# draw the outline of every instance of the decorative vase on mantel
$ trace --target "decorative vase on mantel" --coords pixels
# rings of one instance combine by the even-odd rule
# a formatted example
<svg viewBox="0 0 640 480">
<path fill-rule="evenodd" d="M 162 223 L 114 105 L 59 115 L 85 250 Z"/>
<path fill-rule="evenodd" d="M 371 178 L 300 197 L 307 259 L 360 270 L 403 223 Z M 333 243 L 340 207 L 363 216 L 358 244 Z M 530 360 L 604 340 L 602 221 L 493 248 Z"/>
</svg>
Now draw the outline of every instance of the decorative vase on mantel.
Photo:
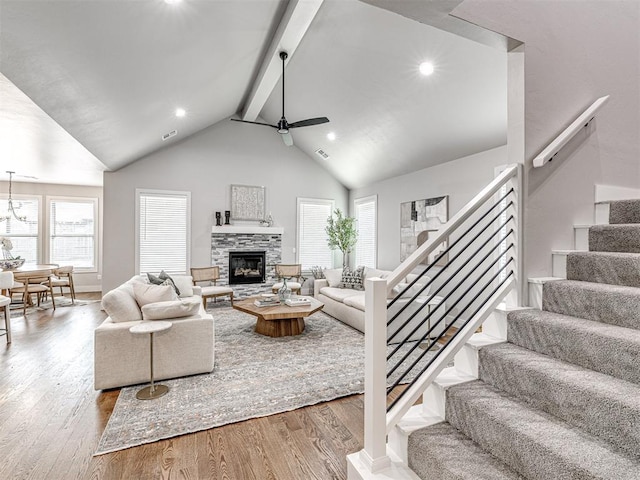
<svg viewBox="0 0 640 480">
<path fill-rule="evenodd" d="M 283 276 L 283 284 L 278 290 L 278 297 L 280 301 L 284 303 L 287 299 L 291 298 L 292 290 L 288 287 L 287 282 L 287 278 Z"/>
</svg>

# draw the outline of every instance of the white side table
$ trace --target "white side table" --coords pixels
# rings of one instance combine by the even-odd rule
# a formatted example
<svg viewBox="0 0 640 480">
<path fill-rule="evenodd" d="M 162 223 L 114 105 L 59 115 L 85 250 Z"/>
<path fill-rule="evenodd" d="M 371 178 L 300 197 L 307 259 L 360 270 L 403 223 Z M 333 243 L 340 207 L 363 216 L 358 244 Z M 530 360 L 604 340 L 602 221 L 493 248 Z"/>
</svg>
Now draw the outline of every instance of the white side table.
<svg viewBox="0 0 640 480">
<path fill-rule="evenodd" d="M 168 330 L 172 327 L 172 323 L 167 321 L 145 321 L 131 327 L 129 330 L 132 334 L 149 334 L 150 338 L 150 386 L 145 387 L 137 392 L 136 398 L 140 400 L 148 400 L 158 398 L 164 395 L 169 391 L 169 387 L 165 385 L 154 385 L 154 347 L 154 333 L 157 333 Z"/>
</svg>

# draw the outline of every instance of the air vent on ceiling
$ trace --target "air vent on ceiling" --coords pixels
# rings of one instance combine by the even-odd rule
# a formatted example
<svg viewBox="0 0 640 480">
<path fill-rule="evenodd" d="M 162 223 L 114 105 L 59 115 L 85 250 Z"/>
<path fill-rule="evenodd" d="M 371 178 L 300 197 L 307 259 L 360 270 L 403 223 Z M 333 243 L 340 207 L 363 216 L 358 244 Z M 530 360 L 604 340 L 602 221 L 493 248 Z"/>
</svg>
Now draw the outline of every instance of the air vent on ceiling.
<svg viewBox="0 0 640 480">
<path fill-rule="evenodd" d="M 325 159 L 325 160 L 329 158 L 329 156 L 324 150 L 320 149 L 316 150 L 315 153 L 323 159 Z"/>
<path fill-rule="evenodd" d="M 164 141 L 176 135 L 177 135 L 177 130 L 172 130 L 171 132 L 167 133 L 162 136 L 162 141 Z"/>
</svg>

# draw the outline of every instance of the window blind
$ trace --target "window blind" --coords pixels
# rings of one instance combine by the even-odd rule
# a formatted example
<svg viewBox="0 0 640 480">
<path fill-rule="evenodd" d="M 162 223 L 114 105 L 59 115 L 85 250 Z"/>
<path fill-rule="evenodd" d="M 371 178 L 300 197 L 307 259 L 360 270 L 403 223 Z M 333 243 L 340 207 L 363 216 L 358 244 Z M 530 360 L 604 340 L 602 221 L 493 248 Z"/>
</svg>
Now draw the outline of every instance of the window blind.
<svg viewBox="0 0 640 480">
<path fill-rule="evenodd" d="M 357 266 L 361 265 L 372 268 L 376 268 L 377 248 L 377 198 L 374 196 L 355 200 L 355 215 L 358 234 L 358 238 L 355 249 L 355 262 Z"/>
<path fill-rule="evenodd" d="M 50 227 L 50 247 L 49 254 L 51 263 L 56 263 L 60 265 L 71 265 L 79 269 L 91 269 L 96 268 L 96 210 L 97 200 L 93 199 L 82 200 L 54 199 L 49 200 Z"/>
<path fill-rule="evenodd" d="M 138 192 L 139 197 L 138 236 L 138 273 L 159 273 L 162 269 L 168 273 L 185 274 L 189 266 L 189 234 L 190 194 L 183 192 Z"/>
<path fill-rule="evenodd" d="M 39 198 L 13 198 L 13 205 L 18 215 L 27 217 L 27 222 L 21 222 L 12 217 L 7 220 L 0 222 L 0 236 L 7 237 L 11 240 L 13 247 L 11 254 L 15 257 L 25 258 L 27 262 L 34 263 L 38 262 L 39 205 Z M 8 214 L 8 198 L 0 199 L 0 215 L 4 216 Z"/>
<path fill-rule="evenodd" d="M 314 266 L 319 266 L 325 268 L 333 268 L 333 254 L 328 245 L 328 237 L 325 231 L 327 220 L 330 216 L 334 206 L 334 202 L 330 200 L 316 199 L 298 199 L 298 261 L 302 266 L 303 270 L 308 270 Z"/>
</svg>

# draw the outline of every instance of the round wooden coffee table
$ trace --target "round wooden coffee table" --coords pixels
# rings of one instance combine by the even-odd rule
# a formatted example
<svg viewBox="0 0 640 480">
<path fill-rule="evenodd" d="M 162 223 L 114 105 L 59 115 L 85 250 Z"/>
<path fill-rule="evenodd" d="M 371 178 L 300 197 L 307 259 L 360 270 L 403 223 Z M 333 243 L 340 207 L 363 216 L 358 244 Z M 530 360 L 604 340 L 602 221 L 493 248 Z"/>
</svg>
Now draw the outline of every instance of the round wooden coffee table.
<svg viewBox="0 0 640 480">
<path fill-rule="evenodd" d="M 322 309 L 325 305 L 312 297 L 305 297 L 310 299 L 310 305 L 293 307 L 282 304 L 273 306 L 260 307 L 256 306 L 254 302 L 262 297 L 250 297 L 245 299 L 240 300 L 233 302 L 233 308 L 257 317 L 255 332 L 264 335 L 272 337 L 294 336 L 303 333 L 305 326 L 304 318 Z"/>
</svg>

